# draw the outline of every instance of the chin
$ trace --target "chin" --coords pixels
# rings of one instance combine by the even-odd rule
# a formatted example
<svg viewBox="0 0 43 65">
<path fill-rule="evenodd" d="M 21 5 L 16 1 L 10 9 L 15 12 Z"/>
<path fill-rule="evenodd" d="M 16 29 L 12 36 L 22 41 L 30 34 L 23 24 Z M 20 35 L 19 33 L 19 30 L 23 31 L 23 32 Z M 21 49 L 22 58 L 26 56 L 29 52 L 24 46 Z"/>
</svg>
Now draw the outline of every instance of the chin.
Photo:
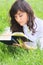
<svg viewBox="0 0 43 65">
<path fill-rule="evenodd" d="M 23 26 L 23 24 L 20 24 L 20 26 Z"/>
<path fill-rule="evenodd" d="M 20 26 L 24 26 L 24 24 L 20 24 Z"/>
</svg>

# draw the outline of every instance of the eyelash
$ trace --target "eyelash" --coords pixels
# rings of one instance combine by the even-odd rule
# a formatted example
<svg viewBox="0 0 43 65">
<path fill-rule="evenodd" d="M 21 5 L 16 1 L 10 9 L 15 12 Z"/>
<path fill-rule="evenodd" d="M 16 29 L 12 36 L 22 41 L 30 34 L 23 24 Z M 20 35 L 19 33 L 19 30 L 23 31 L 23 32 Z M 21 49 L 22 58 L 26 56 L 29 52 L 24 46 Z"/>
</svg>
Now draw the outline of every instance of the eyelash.
<svg viewBox="0 0 43 65">
<path fill-rule="evenodd" d="M 20 15 L 21 18 L 23 15 Z"/>
<path fill-rule="evenodd" d="M 19 15 L 19 17 L 22 17 L 24 15 Z M 17 18 L 17 16 L 14 17 Z"/>
</svg>

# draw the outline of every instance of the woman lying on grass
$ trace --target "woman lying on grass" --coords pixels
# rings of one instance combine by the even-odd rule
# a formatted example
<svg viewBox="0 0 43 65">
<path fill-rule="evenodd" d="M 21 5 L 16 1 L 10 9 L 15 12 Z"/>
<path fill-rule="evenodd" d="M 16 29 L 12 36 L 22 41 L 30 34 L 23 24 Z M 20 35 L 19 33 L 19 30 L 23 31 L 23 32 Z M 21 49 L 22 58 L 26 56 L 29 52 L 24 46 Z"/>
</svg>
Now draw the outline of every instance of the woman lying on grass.
<svg viewBox="0 0 43 65">
<path fill-rule="evenodd" d="M 15 1 L 15 2 L 12 6 L 10 10 L 10 15 L 11 19 L 10 23 L 11 21 L 11 28 L 10 26 L 12 33 L 17 32 L 22 32 L 27 36 L 28 36 L 29 39 L 33 41 L 33 43 L 30 42 L 24 43 L 26 46 L 33 46 L 35 49 L 37 46 L 37 42 L 40 46 L 41 43 L 43 43 L 42 39 L 43 41 L 43 20 L 41 20 L 38 18 L 34 16 L 34 13 L 31 6 L 24 0 L 19 0 Z"/>
<path fill-rule="evenodd" d="M 43 20 L 41 20 L 38 18 L 34 16 L 34 13 L 31 7 L 26 1 L 22 0 L 17 0 L 12 6 L 10 10 L 11 23 L 11 27 L 12 33 L 17 32 L 23 32 L 27 37 L 28 35 L 29 39 L 33 41 L 33 43 L 29 42 L 25 43 L 24 44 L 28 46 L 28 45 L 31 46 L 37 47 L 37 44 L 35 44 L 39 42 L 40 43 L 38 44 L 43 43 L 42 39 L 43 41 Z"/>
</svg>

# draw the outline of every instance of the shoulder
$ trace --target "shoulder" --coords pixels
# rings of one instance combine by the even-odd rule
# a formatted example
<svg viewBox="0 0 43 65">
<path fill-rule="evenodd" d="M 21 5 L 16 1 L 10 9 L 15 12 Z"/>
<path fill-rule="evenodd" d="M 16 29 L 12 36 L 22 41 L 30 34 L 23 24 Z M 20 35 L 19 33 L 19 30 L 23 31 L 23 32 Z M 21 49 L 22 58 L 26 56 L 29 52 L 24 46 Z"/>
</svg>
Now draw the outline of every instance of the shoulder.
<svg viewBox="0 0 43 65">
<path fill-rule="evenodd" d="M 35 17 L 35 22 L 38 23 L 43 23 L 43 19 L 41 19 L 37 17 Z"/>
<path fill-rule="evenodd" d="M 35 21 L 37 25 L 37 30 L 40 36 L 43 37 L 43 20 L 39 18 L 37 18 L 36 16 Z"/>
<path fill-rule="evenodd" d="M 43 23 L 43 19 L 41 19 L 37 17 L 35 17 L 35 22 L 38 24 L 42 25 Z"/>
<path fill-rule="evenodd" d="M 43 28 L 43 20 L 37 17 L 35 17 L 35 23 L 36 23 L 38 28 Z"/>
</svg>

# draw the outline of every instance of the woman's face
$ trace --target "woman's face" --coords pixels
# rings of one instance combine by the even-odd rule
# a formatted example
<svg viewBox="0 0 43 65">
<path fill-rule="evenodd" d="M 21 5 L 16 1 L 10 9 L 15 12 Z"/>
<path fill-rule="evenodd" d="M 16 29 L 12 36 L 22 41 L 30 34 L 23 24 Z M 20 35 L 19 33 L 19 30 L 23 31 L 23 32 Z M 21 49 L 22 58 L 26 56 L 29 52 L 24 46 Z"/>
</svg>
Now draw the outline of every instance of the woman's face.
<svg viewBox="0 0 43 65">
<path fill-rule="evenodd" d="M 14 16 L 16 21 L 22 26 L 27 23 L 28 19 L 28 14 L 25 12 L 23 12 L 19 10 L 18 11 L 15 15 L 16 16 Z"/>
</svg>

